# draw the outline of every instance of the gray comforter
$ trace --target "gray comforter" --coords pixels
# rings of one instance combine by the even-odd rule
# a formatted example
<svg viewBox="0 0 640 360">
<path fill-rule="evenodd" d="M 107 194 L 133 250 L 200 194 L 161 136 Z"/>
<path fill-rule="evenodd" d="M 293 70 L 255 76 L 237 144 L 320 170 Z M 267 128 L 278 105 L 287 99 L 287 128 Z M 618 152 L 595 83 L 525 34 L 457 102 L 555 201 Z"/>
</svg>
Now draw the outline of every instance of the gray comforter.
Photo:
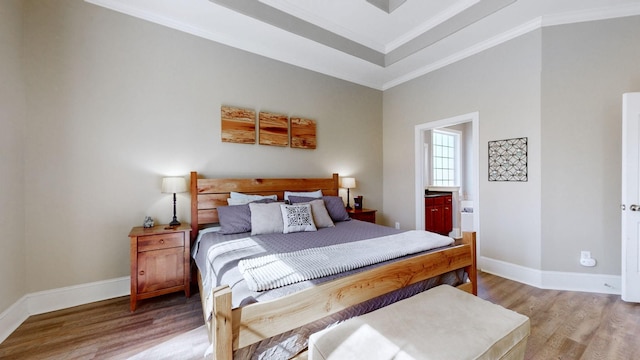
<svg viewBox="0 0 640 360">
<path fill-rule="evenodd" d="M 237 265 L 241 259 L 295 251 L 313 247 L 321 247 L 396 234 L 403 231 L 356 220 L 336 223 L 334 228 L 324 228 L 314 232 L 306 232 L 252 236 L 248 233 L 226 235 L 210 232 L 201 235 L 193 250 L 193 256 L 202 276 L 206 301 L 205 306 L 207 314 L 211 314 L 211 288 L 228 283 L 232 291 L 232 304 L 234 308 L 258 301 L 271 300 L 327 281 L 399 260 L 395 259 L 342 273 L 312 280 L 297 283 L 266 291 L 250 291 Z M 376 309 L 416 294 L 443 283 L 455 286 L 463 281 L 464 275 L 461 270 L 444 274 L 439 277 L 420 282 L 347 309 L 319 321 L 239 350 L 234 355 L 234 359 L 287 359 L 306 348 L 309 335 L 335 323 Z M 250 237 L 256 244 L 249 249 L 245 248 L 221 252 L 215 250 L 220 244 L 246 238 Z"/>
</svg>

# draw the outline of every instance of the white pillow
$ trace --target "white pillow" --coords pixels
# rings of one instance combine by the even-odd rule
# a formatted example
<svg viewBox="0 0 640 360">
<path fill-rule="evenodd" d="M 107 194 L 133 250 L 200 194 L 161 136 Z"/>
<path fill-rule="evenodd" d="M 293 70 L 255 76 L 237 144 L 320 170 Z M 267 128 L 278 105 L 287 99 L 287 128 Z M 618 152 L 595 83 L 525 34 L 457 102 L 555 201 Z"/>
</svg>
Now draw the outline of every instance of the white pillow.
<svg viewBox="0 0 640 360">
<path fill-rule="evenodd" d="M 249 203 L 251 214 L 251 235 L 255 235 L 277 233 L 283 233 L 283 220 L 280 205 L 283 203 L 276 202 L 272 203 Z"/>
<path fill-rule="evenodd" d="M 246 194 L 235 192 L 230 192 L 230 198 L 227 199 L 228 205 L 240 205 L 247 204 L 254 201 L 265 199 L 271 199 L 277 201 L 277 195 L 266 195 L 268 196 Z"/>
<path fill-rule="evenodd" d="M 316 199 L 318 200 L 313 200 L 308 203 L 310 204 L 314 222 L 317 228 L 335 227 L 335 226 L 330 216 L 326 207 L 323 199 Z"/>
<path fill-rule="evenodd" d="M 318 191 L 306 192 L 295 192 L 285 191 L 284 193 L 284 197 L 285 201 L 288 201 L 290 196 L 310 197 L 315 198 L 322 198 L 323 194 L 321 190 L 316 190 Z"/>
<path fill-rule="evenodd" d="M 311 210 L 311 204 L 302 204 L 288 205 L 282 204 L 280 206 L 283 224 L 283 233 L 288 233 L 306 231 L 317 231 Z"/>
</svg>

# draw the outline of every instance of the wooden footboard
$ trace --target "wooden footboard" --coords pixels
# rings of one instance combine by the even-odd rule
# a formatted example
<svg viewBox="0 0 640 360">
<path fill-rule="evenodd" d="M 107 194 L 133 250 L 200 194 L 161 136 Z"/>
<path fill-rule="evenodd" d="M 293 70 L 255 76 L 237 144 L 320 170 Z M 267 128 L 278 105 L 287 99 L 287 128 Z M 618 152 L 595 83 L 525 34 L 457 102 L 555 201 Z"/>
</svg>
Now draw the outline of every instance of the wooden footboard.
<svg viewBox="0 0 640 360">
<path fill-rule="evenodd" d="M 231 292 L 228 286 L 213 288 L 213 315 L 210 329 L 212 342 L 214 347 L 213 360 L 230 360 L 234 350 L 247 346 L 259 341 L 296 328 L 335 313 L 351 306 L 423 280 L 454 270 L 464 268 L 469 275 L 471 292 L 477 295 L 477 282 L 475 262 L 475 233 L 464 233 L 461 244 L 439 251 L 423 254 L 319 285 L 315 287 L 306 289 L 279 299 L 252 304 L 240 308 L 232 309 Z"/>
</svg>

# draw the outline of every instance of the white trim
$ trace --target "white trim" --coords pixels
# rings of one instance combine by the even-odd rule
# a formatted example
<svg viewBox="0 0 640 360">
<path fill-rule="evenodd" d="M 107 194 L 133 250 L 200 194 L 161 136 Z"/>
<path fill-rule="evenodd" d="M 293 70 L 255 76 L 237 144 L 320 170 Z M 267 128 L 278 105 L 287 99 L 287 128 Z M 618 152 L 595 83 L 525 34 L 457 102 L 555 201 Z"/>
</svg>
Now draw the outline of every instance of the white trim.
<svg viewBox="0 0 640 360">
<path fill-rule="evenodd" d="M 170 5 L 170 0 L 137 0 L 134 4 L 129 0 L 84 0 L 89 3 L 126 14 L 236 48 L 371 88 L 383 91 L 419 77 L 543 27 L 640 15 L 640 4 L 630 4 L 540 16 L 484 41 L 479 42 L 453 54 L 407 72 L 401 72 L 396 75 L 388 74 L 387 67 L 379 66 L 329 47 L 306 39 L 270 25 L 246 17 L 208 1 L 183 0 L 173 9 Z M 265 35 L 258 40 L 252 34 L 256 33 Z M 298 51 L 287 51 L 292 48 Z M 416 62 L 424 63 L 428 60 Z"/>
<path fill-rule="evenodd" d="M 26 296 L 24 296 L 17 301 L 7 309 L 0 314 L 0 344 L 15 331 L 18 327 L 21 324 L 30 316 L 26 299 Z"/>
<path fill-rule="evenodd" d="M 478 268 L 485 272 L 542 289 L 569 291 L 576 291 L 620 295 L 621 283 L 621 275 L 591 274 L 567 272 L 545 271 L 533 269 L 510 263 L 481 256 L 478 260 Z"/>
<path fill-rule="evenodd" d="M 494 47 L 525 34 L 538 29 L 541 27 L 541 18 L 537 18 L 489 39 L 478 43 L 463 50 L 434 62 L 418 68 L 412 71 L 388 81 L 383 84 L 381 90 L 385 91 L 396 86 L 457 62 Z"/>
<path fill-rule="evenodd" d="M 640 15 L 640 4 L 636 3 L 621 5 L 613 7 L 604 7 L 600 8 L 549 15 L 544 15 L 542 23 L 542 27 L 576 23 L 603 20 Z"/>
<path fill-rule="evenodd" d="M 414 153 L 415 163 L 414 186 L 415 206 L 415 229 L 424 230 L 424 186 L 425 160 L 423 135 L 423 131 L 428 130 L 455 125 L 468 122 L 472 122 L 472 145 L 473 159 L 474 197 L 474 218 L 475 230 L 477 234 L 477 252 L 480 253 L 481 242 L 480 223 L 480 196 L 479 185 L 480 181 L 479 174 L 480 154 L 479 127 L 479 112 L 474 112 L 449 118 L 416 125 L 414 128 Z"/>
<path fill-rule="evenodd" d="M 58 310 L 117 297 L 126 296 L 130 294 L 130 276 L 60 288 L 32 293 L 25 295 L 10 307 L 0 314 L 0 342 L 2 342 L 23 322 L 30 316 Z"/>
</svg>

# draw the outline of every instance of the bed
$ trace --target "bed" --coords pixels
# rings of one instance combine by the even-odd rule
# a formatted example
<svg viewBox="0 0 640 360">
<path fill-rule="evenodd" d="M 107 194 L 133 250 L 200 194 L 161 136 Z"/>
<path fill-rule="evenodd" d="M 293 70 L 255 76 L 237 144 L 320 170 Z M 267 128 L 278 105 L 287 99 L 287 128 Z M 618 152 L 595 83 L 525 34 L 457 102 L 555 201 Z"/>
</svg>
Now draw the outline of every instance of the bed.
<svg viewBox="0 0 640 360">
<path fill-rule="evenodd" d="M 244 302 L 232 295 L 232 288 L 227 284 L 212 284 L 210 290 L 205 290 L 204 271 L 197 267 L 197 278 L 203 305 L 203 313 L 212 345 L 213 359 L 232 359 L 235 353 L 254 347 L 261 342 L 266 342 L 283 334 L 295 333 L 296 329 L 330 319 L 359 307 L 366 307 L 391 294 L 414 291 L 430 281 L 449 274 L 466 274 L 458 287 L 473 294 L 477 294 L 475 248 L 475 233 L 463 233 L 463 238 L 452 245 L 434 250 L 404 256 L 340 275 L 328 277 L 329 281 L 311 281 L 309 286 L 303 287 L 290 294 L 258 301 Z M 192 247 L 197 248 L 196 239 L 206 233 L 212 225 L 219 223 L 218 207 L 227 206 L 227 200 L 232 192 L 260 195 L 276 194 L 279 201 L 284 198 L 285 191 L 306 192 L 321 190 L 325 197 L 338 196 L 339 184 L 338 173 L 326 178 L 233 179 L 209 179 L 199 177 L 196 172 L 191 172 L 191 205 Z M 332 231 L 343 231 L 348 227 L 359 229 L 364 233 L 372 226 L 380 226 L 352 220 L 323 231 L 328 234 Z M 384 230 L 391 234 L 396 230 Z M 233 238 L 240 239 L 242 234 Z"/>
</svg>

